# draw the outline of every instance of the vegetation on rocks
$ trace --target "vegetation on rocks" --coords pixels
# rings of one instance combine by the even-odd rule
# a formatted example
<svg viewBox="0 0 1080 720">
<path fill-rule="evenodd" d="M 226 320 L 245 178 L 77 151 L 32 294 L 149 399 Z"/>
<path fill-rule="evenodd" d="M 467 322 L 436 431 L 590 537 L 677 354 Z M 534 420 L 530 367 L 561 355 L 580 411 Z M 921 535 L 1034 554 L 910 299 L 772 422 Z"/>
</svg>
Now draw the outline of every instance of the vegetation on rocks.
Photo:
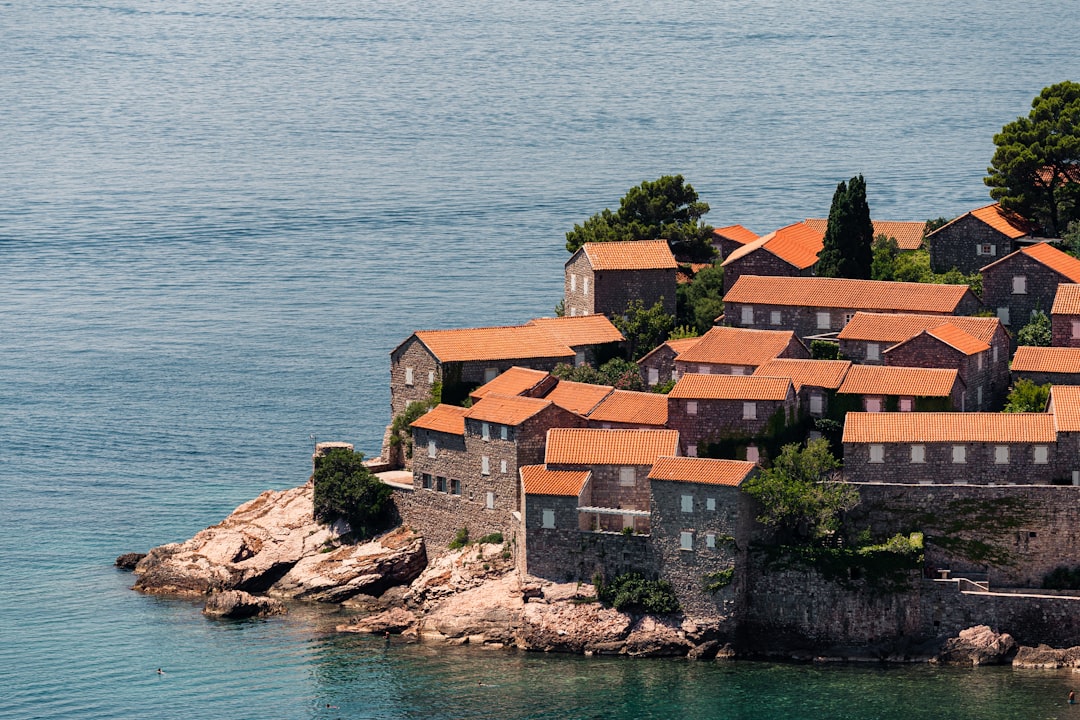
<svg viewBox="0 0 1080 720">
<path fill-rule="evenodd" d="M 393 505 L 391 488 L 373 475 L 363 463 L 363 454 L 346 448 L 336 448 L 315 460 L 313 513 L 316 520 L 327 523 L 343 520 L 349 524 L 355 539 L 368 538 L 387 527 Z"/>
<path fill-rule="evenodd" d="M 640 573 L 624 573 L 607 582 L 599 573 L 593 578 L 599 600 L 619 611 L 655 614 L 668 614 L 678 612 L 680 607 L 673 588 L 669 582 L 664 580 L 646 580 Z"/>
</svg>

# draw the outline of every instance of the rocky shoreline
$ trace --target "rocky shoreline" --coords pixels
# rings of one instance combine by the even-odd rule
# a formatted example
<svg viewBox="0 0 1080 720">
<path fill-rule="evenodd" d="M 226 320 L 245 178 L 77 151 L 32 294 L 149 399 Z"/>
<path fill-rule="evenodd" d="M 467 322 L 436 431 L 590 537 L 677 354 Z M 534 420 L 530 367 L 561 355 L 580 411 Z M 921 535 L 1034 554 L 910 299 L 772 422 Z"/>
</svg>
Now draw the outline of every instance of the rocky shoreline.
<svg viewBox="0 0 1080 720">
<path fill-rule="evenodd" d="M 207 597 L 205 614 L 226 617 L 247 617 L 285 613 L 284 599 L 334 603 L 370 614 L 336 627 L 339 632 L 394 634 L 416 641 L 555 652 L 706 659 L 736 657 L 736 651 L 723 638 L 719 624 L 700 623 L 678 616 L 634 615 L 601 605 L 591 584 L 557 583 L 519 573 L 509 544 L 472 544 L 429 560 L 423 537 L 403 526 L 360 545 L 346 542 L 348 527 L 318 525 L 311 514 L 313 486 L 309 483 L 294 489 L 266 492 L 237 508 L 225 520 L 200 532 L 187 541 L 160 546 L 145 554 L 129 553 L 116 558 L 117 567 L 131 568 L 137 577 L 133 589 L 147 593 Z M 981 626 L 960 633 L 926 655 L 908 660 L 963 665 L 1008 664 L 1028 668 L 1080 667 L 1080 648 L 1019 647 L 1011 637 Z M 869 651 L 833 658 L 790 655 L 787 659 L 850 660 L 879 658 Z M 739 656 L 753 657 L 743 649 Z"/>
</svg>

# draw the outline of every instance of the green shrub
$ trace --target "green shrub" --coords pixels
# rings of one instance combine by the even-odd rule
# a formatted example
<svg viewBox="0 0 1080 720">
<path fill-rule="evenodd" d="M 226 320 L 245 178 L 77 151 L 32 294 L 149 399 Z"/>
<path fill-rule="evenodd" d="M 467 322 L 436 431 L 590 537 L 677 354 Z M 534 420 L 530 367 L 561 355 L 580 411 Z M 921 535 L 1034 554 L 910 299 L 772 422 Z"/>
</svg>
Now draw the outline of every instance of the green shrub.
<svg viewBox="0 0 1080 720">
<path fill-rule="evenodd" d="M 812 359 L 819 360 L 825 360 L 842 359 L 838 343 L 826 340 L 812 340 L 810 348 Z"/>
<path fill-rule="evenodd" d="M 460 549 L 469 544 L 469 536 L 467 527 L 463 527 L 456 532 L 455 536 L 448 546 L 449 549 L 454 550 Z"/>
<path fill-rule="evenodd" d="M 714 594 L 731 583 L 733 580 L 735 571 L 734 566 L 726 569 L 706 574 L 703 578 L 706 593 Z"/>
<path fill-rule="evenodd" d="M 594 579 L 598 599 L 620 611 L 654 614 L 671 614 L 679 611 L 680 607 L 671 584 L 664 580 L 647 580 L 638 573 L 626 573 L 618 576 L 608 584 L 599 574 Z"/>
<path fill-rule="evenodd" d="M 363 463 L 363 454 L 344 448 L 336 448 L 315 460 L 313 516 L 320 522 L 333 523 L 340 519 L 348 523 L 355 537 L 360 540 L 372 536 L 388 524 L 392 507 L 392 489 L 372 474 Z"/>
<path fill-rule="evenodd" d="M 475 542 L 479 544 L 501 544 L 505 541 L 501 532 L 494 532 L 477 539 Z"/>
</svg>

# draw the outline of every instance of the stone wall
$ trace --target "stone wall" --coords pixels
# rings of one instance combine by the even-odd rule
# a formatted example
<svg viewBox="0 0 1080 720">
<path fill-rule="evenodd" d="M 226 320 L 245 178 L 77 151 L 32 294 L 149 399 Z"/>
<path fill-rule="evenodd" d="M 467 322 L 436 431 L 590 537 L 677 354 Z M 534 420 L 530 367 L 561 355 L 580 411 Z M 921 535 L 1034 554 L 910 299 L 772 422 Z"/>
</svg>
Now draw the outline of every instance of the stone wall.
<svg viewBox="0 0 1080 720">
<path fill-rule="evenodd" d="M 844 443 L 844 476 L 847 481 L 858 483 L 891 483 L 908 485 L 931 484 L 954 485 L 1016 485 L 1049 484 L 1063 475 L 1058 463 L 1057 443 L 1044 444 L 1047 449 L 1047 464 L 1034 464 L 1034 443 L 906 443 L 881 443 L 883 450 L 883 462 L 870 463 L 870 447 L 875 443 Z M 1000 445 L 1009 448 L 1007 462 L 995 463 L 995 448 Z M 924 462 L 911 462 L 913 445 L 922 445 Z M 964 446 L 964 463 L 953 462 L 953 446 Z"/>
<path fill-rule="evenodd" d="M 1016 379 L 1026 379 L 1038 385 L 1050 384 L 1053 385 L 1076 385 L 1080 384 L 1080 373 L 1070 373 L 1013 371 L 1012 376 Z"/>
<path fill-rule="evenodd" d="M 760 248 L 724 266 L 724 278 L 723 289 L 725 294 L 729 291 L 739 277 L 743 275 L 770 276 L 810 276 L 812 268 L 800 269 L 763 248 Z"/>
<path fill-rule="evenodd" d="M 676 268 L 628 271 L 596 271 L 593 276 L 594 294 L 594 312 L 614 316 L 624 314 L 631 301 L 640 299 L 646 309 L 662 299 L 664 312 L 674 315 L 676 302 Z"/>
<path fill-rule="evenodd" d="M 961 630 L 983 623 L 1000 632 L 1008 632 L 1019 644 L 1032 646 L 1043 643 L 1056 647 L 1072 647 L 1080 644 L 1080 597 L 1060 597 L 971 592 L 960 590 L 966 583 L 954 581 L 927 580 L 922 583 L 920 600 L 921 624 L 920 633 L 925 637 L 953 637 Z"/>
<path fill-rule="evenodd" d="M 1032 313 L 1038 309 L 1050 314 L 1058 284 L 1069 281 L 1056 272 L 1020 252 L 1010 259 L 983 270 L 983 301 L 986 307 L 996 312 L 1001 317 L 1000 308 L 1008 308 L 1009 326 L 1016 331 L 1029 322 Z M 1022 275 L 1026 278 L 1026 293 L 1013 294 L 1013 278 Z"/>
<path fill-rule="evenodd" d="M 672 398 L 668 400 L 668 428 L 678 430 L 680 434 L 680 449 L 683 454 L 692 455 L 687 448 L 691 445 L 698 446 L 706 442 L 712 442 L 732 436 L 743 436 L 750 437 L 762 435 L 766 430 L 771 419 L 777 411 L 783 411 L 786 423 L 795 420 L 797 411 L 795 393 L 789 388 L 788 397 L 783 401 L 762 400 L 745 402 L 754 402 L 756 406 L 756 418 L 744 420 L 744 400 L 697 400 L 697 413 L 692 415 L 687 412 L 687 400 Z"/>
<path fill-rule="evenodd" d="M 475 539 L 496 532 L 501 532 L 512 548 L 521 542 L 518 533 L 519 524 L 510 511 L 486 509 L 483 501 L 477 502 L 464 497 L 422 489 L 404 490 L 395 488 L 393 499 L 402 523 L 424 535 L 426 548 L 429 558 L 437 557 L 449 551 L 447 547 L 461 528 L 467 528 L 470 538 Z"/>
<path fill-rule="evenodd" d="M 675 373 L 675 361 L 676 353 L 666 342 L 645 357 L 638 361 L 642 380 L 650 390 L 656 385 L 665 383 L 678 377 Z M 650 378 L 650 370 L 655 370 L 656 381 L 652 382 Z"/>
<path fill-rule="evenodd" d="M 591 265 L 584 250 L 578 250 L 565 265 L 564 278 L 564 311 L 567 316 L 592 315 L 596 313 L 595 302 L 595 282 Z"/>
<path fill-rule="evenodd" d="M 955 267 L 965 274 L 971 274 L 1013 252 L 1016 248 L 1009 238 L 975 217 L 968 215 L 933 233 L 927 240 L 930 250 L 931 269 L 937 273 L 944 273 Z M 986 243 L 994 246 L 992 254 L 979 254 L 978 249 Z"/>
<path fill-rule="evenodd" d="M 1052 345 L 1060 347 L 1080 347 L 1080 328 L 1078 328 L 1078 336 L 1074 336 L 1073 329 L 1073 322 L 1080 322 L 1080 315 L 1056 314 L 1051 314 L 1052 336 Z"/>
</svg>

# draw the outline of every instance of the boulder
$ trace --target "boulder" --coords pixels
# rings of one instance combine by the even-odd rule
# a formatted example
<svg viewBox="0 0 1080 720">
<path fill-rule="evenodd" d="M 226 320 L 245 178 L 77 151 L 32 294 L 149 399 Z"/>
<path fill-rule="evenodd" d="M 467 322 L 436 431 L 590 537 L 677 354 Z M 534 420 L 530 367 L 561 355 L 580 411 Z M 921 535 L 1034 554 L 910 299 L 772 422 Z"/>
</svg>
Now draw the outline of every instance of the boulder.
<svg viewBox="0 0 1080 720">
<path fill-rule="evenodd" d="M 1036 647 L 1023 646 L 1019 648 L 1012 662 L 1013 668 L 1038 669 L 1044 669 L 1073 668 L 1080 667 L 1080 647 L 1073 647 L 1065 649 L 1055 649 L 1043 644 Z"/>
<path fill-rule="evenodd" d="M 989 626 L 982 625 L 962 630 L 957 637 L 946 640 L 938 654 L 930 662 L 935 664 L 950 665 L 964 665 L 973 666 L 1001 664 L 1005 662 L 1016 652 L 1017 644 L 1010 634 L 995 633 Z"/>
<path fill-rule="evenodd" d="M 137 563 L 143 559 L 146 555 L 146 553 L 133 553 L 128 553 L 122 554 L 116 558 L 114 565 L 121 569 L 132 570 L 136 567 Z"/>
<path fill-rule="evenodd" d="M 255 596 L 242 591 L 228 590 L 211 594 L 204 605 L 203 613 L 210 616 L 233 618 L 244 618 L 284 614 L 287 610 L 285 606 L 281 601 L 265 597 Z"/>
<path fill-rule="evenodd" d="M 675 621 L 645 615 L 635 623 L 625 641 L 625 653 L 636 657 L 681 656 L 687 655 L 692 647 Z"/>
<path fill-rule="evenodd" d="M 544 603 L 530 602 L 524 605 L 519 644 L 524 649 L 561 652 L 610 654 L 622 652 L 632 625 L 632 617 L 612 608 L 606 608 L 597 602 L 556 601 Z"/>
<path fill-rule="evenodd" d="M 449 641 L 459 640 L 473 644 L 495 644 L 510 645 L 515 644 L 522 622 L 522 610 L 524 605 L 517 573 L 509 573 L 445 598 L 425 615 L 418 628 L 422 638 Z"/>
<path fill-rule="evenodd" d="M 385 633 L 400 634 L 416 626 L 417 618 L 413 613 L 403 608 L 393 608 L 387 611 L 366 617 L 351 623 L 338 625 L 336 629 L 340 632 L 355 633 L 384 634 Z"/>
</svg>

